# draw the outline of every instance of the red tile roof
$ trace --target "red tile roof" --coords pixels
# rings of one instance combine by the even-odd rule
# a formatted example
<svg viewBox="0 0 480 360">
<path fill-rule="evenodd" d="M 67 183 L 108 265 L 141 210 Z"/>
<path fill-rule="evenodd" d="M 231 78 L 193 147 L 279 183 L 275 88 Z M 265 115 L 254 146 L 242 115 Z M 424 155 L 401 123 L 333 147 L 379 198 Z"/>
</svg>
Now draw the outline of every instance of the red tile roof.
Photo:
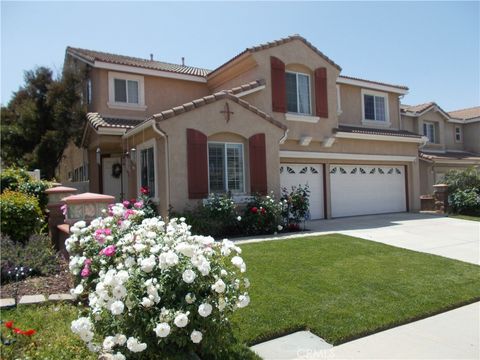
<svg viewBox="0 0 480 360">
<path fill-rule="evenodd" d="M 450 116 L 455 118 L 467 120 L 480 117 L 480 106 L 475 106 L 477 107 L 474 107 L 463 109 L 456 110 L 448 112 Z"/>
<path fill-rule="evenodd" d="M 421 113 L 430 107 L 435 105 L 435 103 L 433 102 L 427 102 L 429 103 L 425 103 L 416 105 L 411 105 L 401 104 L 401 110 L 405 112 Z"/>
<path fill-rule="evenodd" d="M 405 90 L 409 90 L 408 86 L 392 84 L 381 82 L 363 79 L 361 78 L 354 77 L 342 75 L 339 75 L 339 78 L 362 81 L 378 85 L 382 85 L 387 86 L 394 87 Z"/>
<path fill-rule="evenodd" d="M 228 91 L 223 91 L 200 98 L 176 107 L 166 110 L 154 115 L 146 121 L 153 119 L 159 121 L 163 121 L 184 113 L 191 111 L 195 109 L 220 100 L 230 100 L 263 118 L 276 126 L 285 130 L 288 128 L 285 125 L 271 117 L 271 116 L 245 101 L 239 98 Z"/>
<path fill-rule="evenodd" d="M 71 47 L 67 47 L 67 53 L 77 56 L 89 62 L 100 61 L 115 64 L 131 66 L 154 70 L 164 71 L 195 76 L 204 77 L 208 74 L 210 70 L 196 67 L 175 64 L 164 62 L 133 57 L 114 54 L 97 51 Z"/>
<path fill-rule="evenodd" d="M 285 38 L 247 48 L 243 51 L 232 58 L 212 71 L 208 74 L 209 76 L 233 61 L 238 58 L 247 53 L 251 53 L 256 52 L 274 47 L 296 40 L 298 40 L 302 42 L 311 49 L 333 66 L 340 70 L 341 70 L 341 67 L 319 50 L 313 45 L 309 42 L 303 37 L 297 34 L 295 34 Z"/>
<path fill-rule="evenodd" d="M 375 135 L 397 136 L 402 137 L 406 137 L 421 138 L 422 136 L 418 134 L 404 130 L 385 129 L 357 127 L 353 126 L 340 125 L 339 127 L 333 130 L 336 132 L 344 132 L 364 134 Z"/>
<path fill-rule="evenodd" d="M 87 119 L 94 128 L 94 129 L 98 129 L 99 127 L 116 128 L 120 128 L 129 129 L 133 128 L 143 122 L 143 120 L 126 119 L 120 118 L 105 117 L 97 113 L 87 113 Z"/>
</svg>

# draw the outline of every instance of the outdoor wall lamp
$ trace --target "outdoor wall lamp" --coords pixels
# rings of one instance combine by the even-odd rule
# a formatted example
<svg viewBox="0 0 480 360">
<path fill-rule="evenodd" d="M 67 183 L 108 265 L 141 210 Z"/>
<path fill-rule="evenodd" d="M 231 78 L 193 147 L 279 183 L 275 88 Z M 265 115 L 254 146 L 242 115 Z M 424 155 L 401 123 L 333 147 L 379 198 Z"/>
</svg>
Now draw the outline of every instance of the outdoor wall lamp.
<svg viewBox="0 0 480 360">
<path fill-rule="evenodd" d="M 130 159 L 132 163 L 136 163 L 136 150 L 137 152 L 136 148 L 132 148 L 130 151 Z"/>
</svg>

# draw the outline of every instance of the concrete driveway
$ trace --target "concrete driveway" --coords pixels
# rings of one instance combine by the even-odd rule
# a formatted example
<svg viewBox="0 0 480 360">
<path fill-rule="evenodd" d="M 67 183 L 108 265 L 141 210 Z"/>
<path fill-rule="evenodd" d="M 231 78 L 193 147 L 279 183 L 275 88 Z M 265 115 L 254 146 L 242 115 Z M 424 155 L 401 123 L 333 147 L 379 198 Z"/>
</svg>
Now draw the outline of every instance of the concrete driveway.
<svg viewBox="0 0 480 360">
<path fill-rule="evenodd" d="M 435 215 L 407 213 L 400 213 L 396 214 L 387 214 L 363 216 L 325 220 L 310 221 L 306 225 L 313 233 L 336 232 L 411 250 L 438 255 L 475 264 L 480 264 L 480 222 L 464 220 Z"/>
</svg>

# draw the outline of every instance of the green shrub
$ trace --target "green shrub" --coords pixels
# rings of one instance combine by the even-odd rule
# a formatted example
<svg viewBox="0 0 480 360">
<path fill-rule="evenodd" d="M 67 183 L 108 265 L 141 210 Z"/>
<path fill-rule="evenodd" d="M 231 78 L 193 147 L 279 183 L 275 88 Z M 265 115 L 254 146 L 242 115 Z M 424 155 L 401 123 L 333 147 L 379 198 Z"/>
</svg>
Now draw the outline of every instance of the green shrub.
<svg viewBox="0 0 480 360">
<path fill-rule="evenodd" d="M 283 209 L 282 203 L 275 200 L 273 193 L 266 196 L 255 195 L 246 207 L 241 221 L 242 225 L 242 231 L 248 235 L 271 234 L 283 229 L 282 213 Z"/>
<path fill-rule="evenodd" d="M 303 186 L 299 185 L 300 186 L 293 186 L 290 190 L 286 188 L 282 188 L 282 197 L 281 199 L 285 206 L 284 207 L 283 215 L 287 224 L 288 228 L 291 230 L 300 230 L 299 224 L 304 221 L 305 221 L 309 214 L 309 197 L 310 193 L 308 185 Z"/>
<path fill-rule="evenodd" d="M 448 185 L 449 199 L 449 211 L 455 213 L 470 215 L 480 215 L 480 172 L 474 168 L 470 168 L 465 170 L 452 170 L 447 173 L 441 181 Z"/>
<path fill-rule="evenodd" d="M 59 259 L 56 255 L 50 239 L 46 236 L 42 235 L 32 235 L 25 245 L 21 243 L 12 241 L 8 236 L 2 235 L 0 238 L 0 245 L 2 250 L 0 255 L 1 278 L 3 283 L 13 280 L 12 275 L 16 268 L 24 267 L 26 269 L 32 269 L 30 275 L 46 276 L 57 273 L 60 267 L 59 263 Z"/>
<path fill-rule="evenodd" d="M 17 190 L 19 185 L 25 182 L 28 182 L 31 178 L 27 171 L 23 169 L 19 168 L 12 167 L 10 168 L 3 169 L 0 175 L 0 191 L 2 192 L 9 189 L 15 191 Z"/>
<path fill-rule="evenodd" d="M 48 202 L 48 197 L 45 191 L 52 186 L 49 182 L 41 180 L 37 180 L 30 176 L 26 170 L 19 168 L 11 167 L 13 168 L 8 168 L 2 171 L 0 176 L 1 188 L 2 193 L 7 190 L 15 191 L 34 196 L 38 199 L 40 208 L 44 213 Z"/>
<path fill-rule="evenodd" d="M 44 221 L 42 212 L 39 206 L 37 198 L 23 193 L 7 190 L 0 195 L 1 225 L 1 233 L 7 235 L 15 242 L 20 242 L 25 243 L 31 235 L 38 232 L 41 228 Z"/>
</svg>

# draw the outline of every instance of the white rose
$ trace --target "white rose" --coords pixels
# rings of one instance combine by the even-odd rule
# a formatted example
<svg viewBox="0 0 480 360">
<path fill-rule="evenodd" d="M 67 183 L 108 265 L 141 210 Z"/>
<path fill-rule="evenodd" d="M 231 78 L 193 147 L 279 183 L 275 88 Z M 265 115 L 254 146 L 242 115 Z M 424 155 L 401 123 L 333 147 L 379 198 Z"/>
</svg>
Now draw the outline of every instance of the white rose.
<svg viewBox="0 0 480 360">
<path fill-rule="evenodd" d="M 278 225 L 277 227 L 278 231 L 282 231 L 283 230 L 283 226 L 282 225 Z"/>
<path fill-rule="evenodd" d="M 243 263 L 244 265 L 244 263 L 243 259 L 239 256 L 235 256 L 231 259 L 231 263 L 235 266 L 240 269 L 242 265 Z"/>
<path fill-rule="evenodd" d="M 218 306 L 217 306 L 220 311 L 223 311 L 224 310 L 226 306 L 226 302 L 224 298 L 219 298 L 218 302 Z"/>
<path fill-rule="evenodd" d="M 147 347 L 148 346 L 144 343 L 141 343 L 136 339 L 132 337 L 129 337 L 127 341 L 127 347 L 130 351 L 135 352 L 140 352 L 144 351 Z"/>
<path fill-rule="evenodd" d="M 182 313 L 181 313 L 177 315 L 174 320 L 175 325 L 180 328 L 185 327 L 188 323 L 188 317 L 186 314 Z"/>
<path fill-rule="evenodd" d="M 190 337 L 193 343 L 197 344 L 201 342 L 203 337 L 202 333 L 200 331 L 194 330 L 193 330 Z"/>
<path fill-rule="evenodd" d="M 170 327 L 168 323 L 163 322 L 163 323 L 156 324 L 158 325 L 154 328 L 155 334 L 156 332 L 157 337 L 167 337 L 170 333 L 171 328 Z"/>
<path fill-rule="evenodd" d="M 74 226 L 78 227 L 79 228 L 85 228 L 86 226 L 86 222 L 82 220 L 83 221 L 79 221 L 74 224 Z"/>
<path fill-rule="evenodd" d="M 238 299 L 237 306 L 240 308 L 246 307 L 249 304 L 250 300 L 249 296 L 247 295 L 240 295 Z"/>
<path fill-rule="evenodd" d="M 117 353 L 113 355 L 113 360 L 126 360 L 126 358 L 122 353 L 118 352 Z"/>
<path fill-rule="evenodd" d="M 211 314 L 212 310 L 212 305 L 211 305 L 207 303 L 204 303 L 200 305 L 198 309 L 198 313 L 203 317 L 207 317 Z"/>
<path fill-rule="evenodd" d="M 152 305 L 153 307 L 154 302 L 150 299 L 146 297 L 143 297 L 143 298 L 140 304 L 144 307 L 147 308 L 151 307 Z"/>
<path fill-rule="evenodd" d="M 108 336 L 104 339 L 103 344 L 103 348 L 108 351 L 110 351 L 115 345 L 114 337 L 112 336 Z"/>
<path fill-rule="evenodd" d="M 188 269 L 183 272 L 182 277 L 183 281 L 188 284 L 193 283 L 194 279 L 195 281 L 196 276 L 195 272 L 189 269 Z"/>
<path fill-rule="evenodd" d="M 175 252 L 171 251 L 168 251 L 166 254 L 165 261 L 166 259 L 166 264 L 169 266 L 173 266 L 177 264 L 178 264 L 179 258 L 178 260 L 178 256 Z"/>
<path fill-rule="evenodd" d="M 223 293 L 225 290 L 226 286 L 222 279 L 218 279 L 215 283 L 216 284 L 212 285 L 212 289 L 218 293 Z"/>
<path fill-rule="evenodd" d="M 192 304 L 196 299 L 195 295 L 190 293 L 189 293 L 185 296 L 185 300 L 188 304 Z"/>
<path fill-rule="evenodd" d="M 117 299 L 121 299 L 127 295 L 127 291 L 125 287 L 121 285 L 119 285 L 115 287 L 114 288 L 112 291 L 113 296 Z"/>
<path fill-rule="evenodd" d="M 113 315 L 120 315 L 124 310 L 124 305 L 122 301 L 116 300 L 118 301 L 113 302 L 110 307 L 110 311 L 111 311 Z"/>
<path fill-rule="evenodd" d="M 142 259 L 140 264 L 141 270 L 147 273 L 150 273 L 153 269 L 156 264 L 155 257 L 152 255 L 147 258 Z"/>
<path fill-rule="evenodd" d="M 117 334 L 115 337 L 115 343 L 121 346 L 124 345 L 127 340 L 126 336 L 122 334 Z"/>
</svg>

